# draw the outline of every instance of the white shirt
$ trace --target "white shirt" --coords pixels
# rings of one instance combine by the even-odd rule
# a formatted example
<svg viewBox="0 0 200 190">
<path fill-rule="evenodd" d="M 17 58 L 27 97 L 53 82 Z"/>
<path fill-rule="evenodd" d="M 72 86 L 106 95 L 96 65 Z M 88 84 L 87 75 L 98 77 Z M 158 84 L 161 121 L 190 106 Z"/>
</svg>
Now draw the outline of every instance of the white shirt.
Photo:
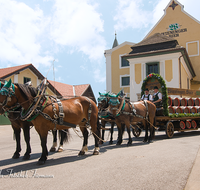
<svg viewBox="0 0 200 190">
<path fill-rule="evenodd" d="M 148 100 L 148 95 L 144 94 L 141 99 L 142 100 Z M 152 101 L 153 99 L 151 94 L 149 94 L 149 101 Z"/>
<path fill-rule="evenodd" d="M 162 94 L 158 91 L 156 94 L 155 92 L 153 96 L 156 96 L 154 95 L 158 94 L 158 98 L 162 100 Z"/>
</svg>

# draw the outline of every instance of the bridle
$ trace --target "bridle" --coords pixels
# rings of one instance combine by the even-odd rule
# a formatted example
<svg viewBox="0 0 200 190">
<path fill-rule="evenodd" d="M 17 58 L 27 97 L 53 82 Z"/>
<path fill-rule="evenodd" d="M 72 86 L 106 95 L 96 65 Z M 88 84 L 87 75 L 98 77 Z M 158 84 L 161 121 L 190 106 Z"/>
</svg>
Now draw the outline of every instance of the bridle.
<svg viewBox="0 0 200 190">
<path fill-rule="evenodd" d="M 10 80 L 8 83 L 6 80 L 6 82 L 2 88 L 0 90 L 0 95 L 5 95 L 6 97 L 4 101 L 2 102 L 0 102 L 1 109 L 5 112 L 3 113 L 7 112 L 12 109 L 16 107 L 19 107 L 20 106 L 18 102 L 18 99 L 15 94 L 15 88 L 14 84 L 11 84 Z M 9 101 L 10 103 L 11 99 L 12 95 L 13 96 L 16 98 L 17 102 L 15 105 L 11 106 L 11 107 L 7 105 Z M 1 87 L 1 83 L 0 81 L 0 85 Z"/>
</svg>

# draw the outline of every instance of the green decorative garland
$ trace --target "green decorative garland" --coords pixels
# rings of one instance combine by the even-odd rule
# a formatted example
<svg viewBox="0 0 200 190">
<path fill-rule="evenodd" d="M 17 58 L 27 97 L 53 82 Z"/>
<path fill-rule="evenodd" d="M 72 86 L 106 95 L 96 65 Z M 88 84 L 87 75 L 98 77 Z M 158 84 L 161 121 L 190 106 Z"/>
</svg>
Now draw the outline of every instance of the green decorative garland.
<svg viewBox="0 0 200 190">
<path fill-rule="evenodd" d="M 141 98 L 143 94 L 144 94 L 146 85 L 149 80 L 153 79 L 157 79 L 161 85 L 161 91 L 163 98 L 163 112 L 165 116 L 168 116 L 169 115 L 168 104 L 168 97 L 166 84 L 162 77 L 158 74 L 153 73 L 149 74 L 144 80 L 141 88 Z"/>
<path fill-rule="evenodd" d="M 198 113 L 177 113 L 179 114 L 174 113 L 173 114 L 169 114 L 169 117 L 173 118 L 175 117 L 179 118 L 177 117 L 200 117 L 200 114 Z"/>
</svg>

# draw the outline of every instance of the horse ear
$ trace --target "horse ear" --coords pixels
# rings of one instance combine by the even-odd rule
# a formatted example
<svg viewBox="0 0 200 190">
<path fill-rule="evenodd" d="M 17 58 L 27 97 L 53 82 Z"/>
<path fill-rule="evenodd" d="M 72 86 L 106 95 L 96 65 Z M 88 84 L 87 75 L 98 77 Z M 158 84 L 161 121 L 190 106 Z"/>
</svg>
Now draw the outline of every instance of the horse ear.
<svg viewBox="0 0 200 190">
<path fill-rule="evenodd" d="M 6 83 L 5 83 L 3 87 L 7 88 L 11 88 L 10 87 L 12 83 L 11 79 Z"/>
</svg>

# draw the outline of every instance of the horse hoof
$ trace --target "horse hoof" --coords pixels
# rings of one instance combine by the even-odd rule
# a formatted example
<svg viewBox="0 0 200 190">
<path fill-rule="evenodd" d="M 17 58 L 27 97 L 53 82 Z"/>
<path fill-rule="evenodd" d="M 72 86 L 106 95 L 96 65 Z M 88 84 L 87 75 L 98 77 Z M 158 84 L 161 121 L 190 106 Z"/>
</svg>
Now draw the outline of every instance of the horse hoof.
<svg viewBox="0 0 200 190">
<path fill-rule="evenodd" d="M 148 140 L 148 143 L 153 143 L 153 140 Z"/>
<path fill-rule="evenodd" d="M 99 155 L 99 151 L 95 150 L 93 153 L 93 155 Z"/>
<path fill-rule="evenodd" d="M 85 155 L 85 152 L 84 151 L 80 151 L 78 155 Z"/>
<path fill-rule="evenodd" d="M 37 165 L 44 165 L 45 163 L 45 161 L 43 161 L 39 160 L 37 163 Z"/>
<path fill-rule="evenodd" d="M 110 146 L 112 143 L 113 145 L 113 141 L 109 141 Z"/>
<path fill-rule="evenodd" d="M 57 151 L 58 152 L 63 152 L 63 148 L 61 147 L 59 147 Z"/>
<path fill-rule="evenodd" d="M 22 159 L 25 160 L 29 160 L 30 159 L 30 155 L 24 155 Z"/>
<path fill-rule="evenodd" d="M 55 152 L 56 150 L 55 146 L 54 148 L 53 146 L 50 150 L 50 152 Z"/>
<path fill-rule="evenodd" d="M 142 141 L 145 143 L 148 141 L 145 139 Z"/>
<path fill-rule="evenodd" d="M 18 159 L 20 156 L 20 154 L 14 154 L 12 158 L 13 159 Z"/>
<path fill-rule="evenodd" d="M 128 146 L 132 145 L 132 142 L 128 142 L 127 145 Z"/>
<path fill-rule="evenodd" d="M 104 142 L 103 141 L 99 141 L 99 143 L 101 146 Z"/>
</svg>

